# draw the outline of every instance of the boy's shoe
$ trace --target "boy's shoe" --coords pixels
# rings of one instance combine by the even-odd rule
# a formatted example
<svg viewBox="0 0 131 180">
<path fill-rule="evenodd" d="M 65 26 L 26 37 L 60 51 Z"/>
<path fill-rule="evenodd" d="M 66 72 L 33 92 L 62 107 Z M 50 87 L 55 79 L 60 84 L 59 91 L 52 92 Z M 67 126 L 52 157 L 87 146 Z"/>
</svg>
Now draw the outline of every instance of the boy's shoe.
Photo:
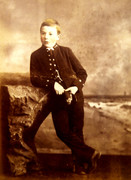
<svg viewBox="0 0 131 180">
<path fill-rule="evenodd" d="M 89 173 L 95 170 L 97 166 L 98 160 L 100 159 L 101 155 L 102 154 L 96 151 L 95 150 L 91 158 L 89 163 L 89 167 L 87 173 Z"/>
<path fill-rule="evenodd" d="M 79 175 L 87 175 L 87 164 L 85 168 L 84 163 L 83 165 L 75 164 L 77 163 L 73 164 L 73 173 L 75 173 Z"/>
</svg>

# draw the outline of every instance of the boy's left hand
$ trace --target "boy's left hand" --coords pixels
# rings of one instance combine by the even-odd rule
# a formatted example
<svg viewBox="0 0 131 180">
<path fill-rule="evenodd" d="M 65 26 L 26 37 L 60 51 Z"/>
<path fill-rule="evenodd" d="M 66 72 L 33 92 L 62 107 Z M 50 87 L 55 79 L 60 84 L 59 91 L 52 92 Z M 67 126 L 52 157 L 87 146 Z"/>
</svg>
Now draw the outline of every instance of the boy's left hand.
<svg viewBox="0 0 131 180">
<path fill-rule="evenodd" d="M 70 92 L 74 95 L 78 90 L 78 87 L 74 86 L 68 88 L 64 91 L 72 91 Z"/>
</svg>

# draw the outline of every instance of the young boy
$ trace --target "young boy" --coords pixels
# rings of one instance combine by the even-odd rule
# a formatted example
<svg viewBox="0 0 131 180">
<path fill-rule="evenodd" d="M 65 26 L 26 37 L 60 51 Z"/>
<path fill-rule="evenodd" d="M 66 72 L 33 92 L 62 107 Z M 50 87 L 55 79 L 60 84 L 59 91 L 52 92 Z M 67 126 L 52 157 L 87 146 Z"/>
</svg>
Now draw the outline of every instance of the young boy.
<svg viewBox="0 0 131 180">
<path fill-rule="evenodd" d="M 58 22 L 52 19 L 48 19 L 41 24 L 40 31 L 42 46 L 37 50 L 31 54 L 30 71 L 31 82 L 33 86 L 43 88 L 48 94 L 48 100 L 46 105 L 43 104 L 43 107 L 41 111 L 39 111 L 32 125 L 28 130 L 30 137 L 28 135 L 29 140 L 33 139 L 38 129 L 45 118 L 51 111 L 53 120 L 57 135 L 72 151 L 73 157 L 75 161 L 74 170 L 75 173 L 84 174 L 88 173 L 90 170 L 95 168 L 98 159 L 100 155 L 96 150 L 91 147 L 87 146 L 84 142 L 83 137 L 84 113 L 84 100 L 82 90 L 87 77 L 87 73 L 73 53 L 70 48 L 61 46 L 56 43 L 59 39 L 60 31 L 60 26 Z M 83 167 L 85 163 L 88 164 L 88 168 Z M 24 137 L 25 141 L 29 141 L 25 138 L 27 137 L 25 134 Z"/>
</svg>

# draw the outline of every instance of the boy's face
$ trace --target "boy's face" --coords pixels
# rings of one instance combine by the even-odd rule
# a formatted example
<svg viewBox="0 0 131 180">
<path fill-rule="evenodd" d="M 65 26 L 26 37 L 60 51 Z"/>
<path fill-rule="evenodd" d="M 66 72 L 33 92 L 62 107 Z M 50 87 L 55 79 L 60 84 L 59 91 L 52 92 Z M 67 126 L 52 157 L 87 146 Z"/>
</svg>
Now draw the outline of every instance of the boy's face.
<svg viewBox="0 0 131 180">
<path fill-rule="evenodd" d="M 59 35 L 57 34 L 57 30 L 55 26 L 43 26 L 41 29 L 40 36 L 41 34 L 41 41 L 43 45 L 49 48 L 52 48 L 56 43 L 59 39 Z"/>
</svg>

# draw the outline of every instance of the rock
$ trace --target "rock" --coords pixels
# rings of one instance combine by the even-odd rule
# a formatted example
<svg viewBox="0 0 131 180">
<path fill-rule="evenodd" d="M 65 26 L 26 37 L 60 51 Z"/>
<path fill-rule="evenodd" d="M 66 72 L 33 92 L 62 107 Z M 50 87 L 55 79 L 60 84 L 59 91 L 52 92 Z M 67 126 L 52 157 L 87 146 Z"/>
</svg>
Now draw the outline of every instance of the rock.
<svg viewBox="0 0 131 180">
<path fill-rule="evenodd" d="M 7 137 L 9 138 L 5 138 L 7 146 L 5 151 L 10 165 L 11 173 L 12 173 L 16 176 L 25 174 L 27 171 L 27 164 L 32 161 L 37 162 L 37 158 L 30 147 L 24 142 L 22 136 L 23 130 L 27 127 L 31 126 L 32 122 L 33 122 L 33 118 L 39 109 L 40 110 L 42 107 L 42 102 L 46 103 L 47 99 L 47 95 L 42 89 L 29 86 L 22 86 L 18 85 L 14 86 L 10 86 L 6 85 L 7 86 L 2 86 L 1 90 L 2 96 L 2 113 L 3 111 L 2 118 L 2 127 L 4 127 L 2 135 L 3 137 Z M 5 135 L 4 128 L 8 129 L 8 136 Z"/>
</svg>

